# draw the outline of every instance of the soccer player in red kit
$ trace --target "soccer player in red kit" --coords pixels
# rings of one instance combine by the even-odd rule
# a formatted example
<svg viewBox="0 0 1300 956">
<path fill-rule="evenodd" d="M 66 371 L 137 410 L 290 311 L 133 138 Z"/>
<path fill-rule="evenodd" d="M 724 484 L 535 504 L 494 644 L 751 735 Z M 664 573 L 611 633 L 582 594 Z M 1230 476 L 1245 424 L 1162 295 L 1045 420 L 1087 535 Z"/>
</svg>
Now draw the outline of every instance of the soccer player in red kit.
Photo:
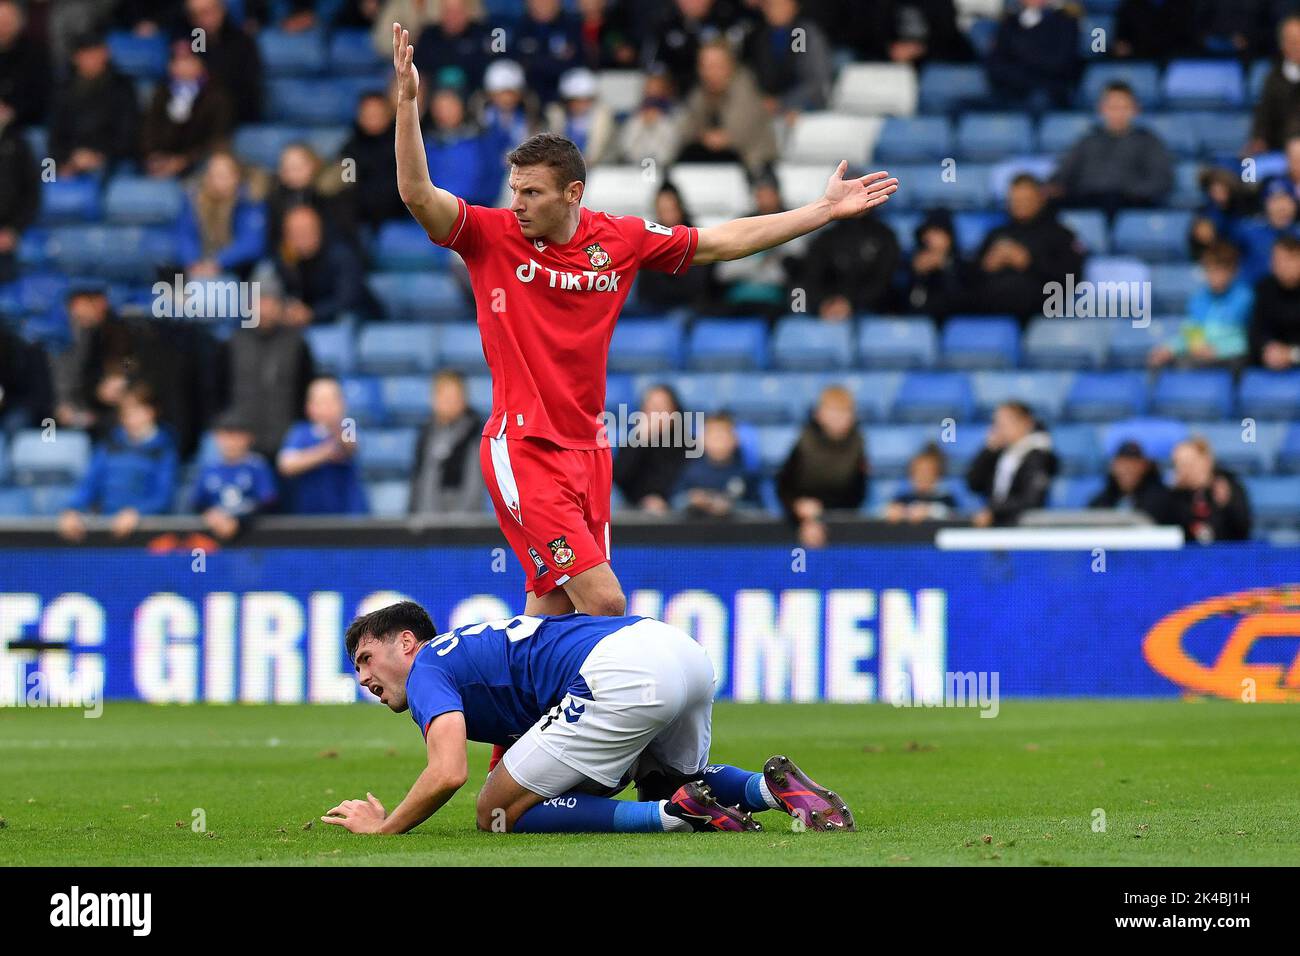
<svg viewBox="0 0 1300 956">
<path fill-rule="evenodd" d="M 611 451 L 602 427 L 608 346 L 620 311 L 640 268 L 680 274 L 694 264 L 741 258 L 815 230 L 833 220 L 856 216 L 885 201 L 898 185 L 883 172 L 845 181 L 846 162 L 839 165 L 820 201 L 788 212 L 731 221 L 711 228 L 667 227 L 632 216 L 613 216 L 581 206 L 586 172 L 581 153 L 571 141 L 550 133 L 532 137 L 507 155 L 512 201 L 508 209 L 473 206 L 431 183 L 419 122 L 418 80 L 409 33 L 393 24 L 394 65 L 397 76 L 396 158 L 399 195 L 433 242 L 458 252 L 467 266 L 477 306 L 477 319 L 493 385 L 493 408 L 483 432 L 480 459 L 501 528 L 526 572 L 527 615 L 563 614 L 575 610 L 598 615 L 623 615 L 626 601 L 610 565 Z"/>
</svg>

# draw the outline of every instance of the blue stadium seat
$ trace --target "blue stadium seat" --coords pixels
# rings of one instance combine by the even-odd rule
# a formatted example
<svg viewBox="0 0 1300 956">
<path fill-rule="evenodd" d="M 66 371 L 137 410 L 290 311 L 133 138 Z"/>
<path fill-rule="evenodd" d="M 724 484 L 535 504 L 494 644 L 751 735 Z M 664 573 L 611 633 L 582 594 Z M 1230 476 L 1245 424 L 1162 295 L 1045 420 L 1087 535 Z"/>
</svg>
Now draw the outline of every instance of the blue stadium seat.
<svg viewBox="0 0 1300 956">
<path fill-rule="evenodd" d="M 1173 60 L 1166 68 L 1163 80 L 1163 98 L 1168 107 L 1182 109 L 1228 109 L 1242 107 L 1245 96 L 1245 84 L 1240 65 L 1236 61 L 1226 60 Z"/>
<path fill-rule="evenodd" d="M 1108 460 L 1114 455 L 1120 444 L 1129 441 L 1137 442 L 1149 458 L 1162 462 L 1168 461 L 1174 446 L 1186 438 L 1189 433 L 1186 422 L 1162 418 L 1133 418 L 1102 427 L 1102 452 Z"/>
<path fill-rule="evenodd" d="M 367 427 L 382 425 L 386 417 L 378 378 L 371 376 L 344 376 L 339 379 L 346 408 L 346 416 L 354 420 L 359 426 Z"/>
<path fill-rule="evenodd" d="M 1144 326 L 1136 325 L 1132 322 L 1121 322 L 1117 324 L 1111 338 L 1108 364 L 1117 368 L 1136 369 L 1146 368 L 1149 354 L 1153 348 L 1167 341 L 1176 331 L 1180 323 L 1179 318 L 1157 317 Z M 1155 286 L 1153 282 L 1153 299 L 1155 296 Z"/>
<path fill-rule="evenodd" d="M 327 374 L 336 375 L 350 373 L 354 366 L 355 349 L 351 327 L 343 323 L 332 325 L 311 326 L 305 330 L 308 345 L 318 370 Z"/>
<path fill-rule="evenodd" d="M 1268 75 L 1274 67 L 1273 61 L 1266 58 L 1261 58 L 1252 63 L 1248 75 L 1247 83 L 1250 100 L 1255 103 L 1260 97 Z"/>
<path fill-rule="evenodd" d="M 1201 192 L 1200 181 L 1201 164 L 1197 161 L 1185 160 L 1176 163 L 1173 190 L 1165 202 L 1170 208 L 1183 209 L 1197 209 L 1203 204 L 1204 198 Z"/>
<path fill-rule="evenodd" d="M 1002 158 L 1011 153 L 1023 151 L 1033 142 L 1034 131 L 1029 117 L 1023 113 L 967 113 L 958 120 L 956 131 L 956 143 L 959 157 L 969 161 L 984 162 Z"/>
<path fill-rule="evenodd" d="M 314 127 L 304 130 L 304 139 L 316 154 L 327 164 L 337 159 L 344 145 L 352 133 L 352 129 L 348 126 L 343 125 Z"/>
<path fill-rule="evenodd" d="M 688 367 L 695 370 L 731 371 L 761 369 L 765 365 L 767 346 L 767 323 L 761 319 L 725 319 L 700 319 L 693 323 L 688 340 Z"/>
<path fill-rule="evenodd" d="M 957 213 L 953 218 L 957 246 L 962 255 L 974 255 L 990 231 L 1006 222 L 1008 217 L 1003 211 L 968 211 Z"/>
<path fill-rule="evenodd" d="M 1292 423 L 1286 429 L 1283 437 L 1279 445 L 1275 459 L 1275 469 L 1280 472 L 1291 474 L 1300 474 L 1300 423 Z"/>
<path fill-rule="evenodd" d="M 1019 326 L 1014 318 L 996 316 L 978 317 L 954 316 L 945 323 L 942 335 L 943 363 L 952 369 L 992 369 L 1013 368 L 1017 363 L 1019 348 Z"/>
<path fill-rule="evenodd" d="M 256 36 L 265 74 L 270 77 L 314 75 L 325 70 L 329 62 L 324 31 L 314 30 L 287 32 L 274 28 L 260 30 Z"/>
<path fill-rule="evenodd" d="M 159 267 L 174 261 L 174 237 L 170 229 L 120 226 L 69 226 L 50 229 L 45 244 L 46 256 L 64 272 L 125 280 L 152 281 Z"/>
<path fill-rule="evenodd" d="M 431 415 L 431 378 L 426 375 L 403 375 L 399 376 L 386 376 L 380 381 L 381 397 L 389 421 L 398 426 L 415 426 L 427 422 Z"/>
<path fill-rule="evenodd" d="M 973 398 L 969 377 L 963 373 L 925 372 L 910 372 L 905 375 L 895 399 L 895 417 L 902 422 L 939 424 L 944 418 L 951 418 L 961 421 L 969 418 L 973 409 Z"/>
<path fill-rule="evenodd" d="M 422 274 L 376 273 L 367 276 L 367 287 L 382 305 L 388 319 L 414 321 L 470 319 L 473 314 L 466 304 L 461 288 L 453 277 L 447 274 Z"/>
<path fill-rule="evenodd" d="M 1123 210 L 1116 216 L 1112 237 L 1114 248 L 1117 253 L 1136 256 L 1151 261 L 1171 261 L 1185 259 L 1187 255 L 1187 239 L 1193 214 L 1184 210 Z"/>
<path fill-rule="evenodd" d="M 139 36 L 127 31 L 111 31 L 106 38 L 112 63 L 117 71 L 135 80 L 159 80 L 166 74 L 168 58 L 167 38 L 160 32 L 151 36 Z"/>
<path fill-rule="evenodd" d="M 1095 110 L 1100 93 L 1112 81 L 1122 81 L 1128 84 L 1144 107 L 1149 109 L 1160 102 L 1160 77 L 1158 68 L 1151 63 L 1133 61 L 1128 63 L 1092 62 L 1085 66 L 1078 97 L 1078 108 L 1085 110 Z"/>
<path fill-rule="evenodd" d="M 17 485 L 40 485 L 63 482 L 68 483 L 80 480 L 89 463 L 91 452 L 91 441 L 86 433 L 62 426 L 52 433 L 52 440 L 46 441 L 42 429 L 27 429 L 19 431 L 13 436 L 9 456 L 12 479 Z"/>
<path fill-rule="evenodd" d="M 342 29 L 334 32 L 329 41 L 329 63 L 331 72 L 336 74 L 355 73 L 372 73 L 376 68 L 384 66 L 384 61 L 377 54 L 371 42 L 370 30 L 365 29 Z"/>
<path fill-rule="evenodd" d="M 1035 368 L 1083 369 L 1100 367 L 1103 363 L 1109 337 L 1114 325 L 1113 321 L 1097 319 L 1041 318 L 1031 322 L 1021 343 L 1025 364 Z"/>
<path fill-rule="evenodd" d="M 0 516 L 30 516 L 32 509 L 30 494 L 30 489 L 21 487 L 0 487 Z"/>
<path fill-rule="evenodd" d="M 469 406 L 474 409 L 486 418 L 492 409 L 493 399 L 492 383 L 489 376 L 471 376 L 466 379 Z"/>
<path fill-rule="evenodd" d="M 794 370 L 818 370 L 850 366 L 854 350 L 852 322 L 829 322 L 819 319 L 788 316 L 778 323 L 771 343 L 772 363 L 775 368 Z"/>
<path fill-rule="evenodd" d="M 1216 462 L 1228 469 L 1240 474 L 1265 474 L 1272 471 L 1274 463 L 1281 440 L 1281 426 L 1257 425 L 1251 432 L 1242 427 L 1239 422 L 1202 422 L 1189 424 L 1189 434 L 1204 436 L 1214 451 Z"/>
<path fill-rule="evenodd" d="M 242 161 L 273 170 L 277 168 L 280 155 L 288 144 L 305 139 L 305 131 L 299 127 L 282 124 L 267 123 L 243 125 L 235 131 L 232 147 L 235 154 Z"/>
<path fill-rule="evenodd" d="M 1211 157 L 1231 157 L 1233 165 L 1237 165 L 1237 158 L 1243 144 L 1249 139 L 1252 117 L 1247 111 L 1231 112 L 1196 112 L 1185 117 L 1197 131 L 1203 151 Z"/>
<path fill-rule="evenodd" d="M 1137 124 L 1146 127 L 1156 134 L 1175 158 L 1192 159 L 1199 157 L 1202 152 L 1202 143 L 1198 128 L 1183 119 L 1183 114 L 1153 113 L 1140 116 L 1136 119 Z"/>
<path fill-rule="evenodd" d="M 370 428 L 360 431 L 357 440 L 357 459 L 367 480 L 398 479 L 409 476 L 414 465 L 417 434 L 415 428 L 402 428 L 390 429 Z"/>
<path fill-rule="evenodd" d="M 109 222 L 127 225 L 171 225 L 179 217 L 183 200 L 183 190 L 178 182 L 141 176 L 117 176 L 109 181 L 105 194 L 105 211 Z"/>
<path fill-rule="evenodd" d="M 866 318 L 859 323 L 859 363 L 866 368 L 894 369 L 927 368 L 935 364 L 938 352 L 938 336 L 933 323 L 928 319 L 896 318 Z"/>
<path fill-rule="evenodd" d="M 414 372 L 430 372 L 436 367 L 438 359 L 437 330 L 431 326 L 415 323 L 372 323 L 361 327 L 357 341 L 358 369 L 367 374 L 380 374 Z"/>
<path fill-rule="evenodd" d="M 610 346 L 608 366 L 610 370 L 624 372 L 644 372 L 679 368 L 682 351 L 683 339 L 681 327 L 678 323 L 661 319 L 626 319 L 616 324 Z"/>
<path fill-rule="evenodd" d="M 101 217 L 100 184 L 96 178 L 88 176 L 76 176 L 44 182 L 41 187 L 41 202 L 39 224 L 46 226 L 95 221 Z"/>
<path fill-rule="evenodd" d="M 919 112 L 923 114 L 939 114 L 952 112 L 969 104 L 985 102 L 990 98 L 990 89 L 986 73 L 981 64 L 928 63 L 921 69 L 919 87 Z"/>
<path fill-rule="evenodd" d="M 1107 254 L 1110 250 L 1109 228 L 1104 213 L 1094 210 L 1075 209 L 1062 211 L 1059 216 L 1061 223 L 1074 232 L 1089 254 Z"/>
<path fill-rule="evenodd" d="M 424 272 L 432 269 L 439 270 L 446 268 L 449 261 L 450 254 L 448 250 L 432 242 L 423 228 L 416 221 L 389 221 L 380 225 L 371 253 L 372 262 L 377 270 L 387 272 Z"/>
<path fill-rule="evenodd" d="M 1038 149 L 1045 153 L 1058 154 L 1066 151 L 1088 132 L 1097 121 L 1095 114 L 1088 112 L 1057 112 L 1045 114 L 1040 121 L 1037 132 Z"/>
<path fill-rule="evenodd" d="M 281 78 L 268 80 L 265 89 L 265 113 L 268 119 L 280 123 L 315 125 L 330 125 L 345 124 L 354 118 L 356 99 L 354 86 L 341 79 L 319 79 Z"/>
<path fill-rule="evenodd" d="M 16 313 L 46 312 L 63 305 L 70 282 L 68 276 L 54 273 L 33 273 L 22 274 L 12 283 L 0 288 L 0 310 Z"/>
<path fill-rule="evenodd" d="M 892 200 L 889 207 L 885 207 L 888 211 L 881 216 L 882 221 L 892 230 L 900 245 L 900 250 L 906 255 L 910 255 L 915 246 L 914 232 L 925 217 L 921 212 L 892 209 Z"/>
<path fill-rule="evenodd" d="M 465 374 L 485 374 L 488 370 L 479 330 L 476 323 L 462 322 L 445 324 L 439 327 L 437 339 L 438 350 L 437 367 L 457 370 Z"/>
<path fill-rule="evenodd" d="M 1085 262 L 1085 279 L 1094 283 L 1142 283 L 1150 281 L 1150 266 L 1140 259 L 1127 256 L 1091 256 Z"/>
<path fill-rule="evenodd" d="M 1275 476 L 1269 477 L 1245 478 L 1244 483 L 1252 514 L 1262 526 L 1269 528 L 1285 527 L 1294 528 L 1300 525 L 1300 476 Z"/>
<path fill-rule="evenodd" d="M 873 478 L 901 478 L 906 476 L 908 462 L 926 443 L 937 439 L 939 432 L 937 424 L 933 427 L 918 425 L 874 425 L 863 429 Z"/>
<path fill-rule="evenodd" d="M 991 418 L 994 408 L 1007 401 L 1020 401 L 1030 406 L 1037 417 L 1049 422 L 1060 419 L 1066 395 L 1073 381 L 1074 373 L 1059 371 L 984 371 L 974 373 L 971 377 L 976 412 L 980 417 Z"/>
<path fill-rule="evenodd" d="M 8 446 L 8 435 L 0 430 L 0 488 L 8 483 L 9 471 Z"/>
<path fill-rule="evenodd" d="M 844 386 L 854 395 L 856 407 L 861 420 L 885 422 L 891 420 L 895 399 L 903 377 L 902 372 L 888 371 L 852 372 L 827 377 L 823 385 L 834 383 Z"/>
<path fill-rule="evenodd" d="M 1089 503 L 1104 487 L 1104 478 L 1097 476 L 1087 476 L 1083 477 L 1060 477 L 1053 482 L 1049 495 L 1048 506 L 1051 508 L 1077 510 L 1086 509 Z"/>
<path fill-rule="evenodd" d="M 1231 414 L 1233 406 L 1232 374 L 1225 370 L 1168 370 L 1159 375 L 1153 388 L 1151 406 L 1153 413 L 1164 416 L 1187 419 L 1206 419 L 1223 418 Z"/>
<path fill-rule="evenodd" d="M 1095 427 L 1090 425 L 1059 425 L 1050 430 L 1053 446 L 1061 466 L 1061 473 L 1066 476 L 1087 475 L 1095 475 L 1105 471 L 1105 464 L 1101 457 Z"/>
<path fill-rule="evenodd" d="M 629 413 L 640 407 L 640 395 L 634 390 L 634 380 L 632 375 L 620 373 L 607 374 L 605 409 L 617 412 L 620 405 L 625 406 Z"/>
<path fill-rule="evenodd" d="M 885 119 L 874 149 L 873 162 L 882 165 L 936 161 L 953 155 L 953 143 L 951 127 L 947 119 L 941 116 L 891 117 Z"/>
<path fill-rule="evenodd" d="M 1066 396 L 1063 411 L 1066 418 L 1081 422 L 1102 422 L 1131 417 L 1145 413 L 1147 404 L 1147 383 L 1145 373 L 1134 371 L 1091 371 L 1077 373 Z"/>
<path fill-rule="evenodd" d="M 909 207 L 923 209 L 941 207 L 953 210 L 982 210 L 998 198 L 991 195 L 989 185 L 990 167 L 984 164 L 966 162 L 954 167 L 946 167 L 941 164 L 902 166 L 893 171 L 900 184 L 900 191 L 894 195 L 896 199 L 903 199 Z"/>
<path fill-rule="evenodd" d="M 682 395 L 683 406 L 690 411 L 729 410 L 739 419 L 757 424 L 774 424 L 798 421 L 804 417 L 815 398 L 815 377 L 811 375 L 788 373 L 731 372 L 727 373 L 708 373 L 690 376 L 691 391 Z"/>
<path fill-rule="evenodd" d="M 1279 371 L 1251 368 L 1244 372 L 1240 381 L 1239 408 L 1242 415 L 1264 420 L 1287 420 L 1300 418 L 1300 370 Z"/>
<path fill-rule="evenodd" d="M 1152 308 L 1156 314 L 1184 315 L 1191 296 L 1203 279 L 1200 267 L 1193 263 L 1168 262 L 1152 265 L 1150 271 Z"/>
<path fill-rule="evenodd" d="M 76 489 L 74 484 L 42 484 L 29 489 L 29 501 L 32 515 L 40 517 L 48 517 L 57 515 L 68 508 Z"/>
<path fill-rule="evenodd" d="M 409 511 L 409 502 L 410 482 L 404 480 L 373 481 L 367 484 L 367 494 L 371 514 L 376 517 L 391 518 L 405 517 Z M 365 453 L 359 449 L 359 455 Z"/>
<path fill-rule="evenodd" d="M 784 464 L 795 444 L 800 428 L 795 425 L 763 425 L 758 430 L 758 450 L 760 467 L 767 473 L 774 472 Z"/>
</svg>

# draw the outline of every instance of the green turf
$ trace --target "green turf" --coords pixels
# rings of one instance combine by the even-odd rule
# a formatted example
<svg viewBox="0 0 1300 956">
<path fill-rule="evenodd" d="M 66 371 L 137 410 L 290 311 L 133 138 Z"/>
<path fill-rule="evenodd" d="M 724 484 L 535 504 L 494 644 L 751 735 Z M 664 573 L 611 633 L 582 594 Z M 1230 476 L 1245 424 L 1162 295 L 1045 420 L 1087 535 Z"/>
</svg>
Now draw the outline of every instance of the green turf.
<svg viewBox="0 0 1300 956">
<path fill-rule="evenodd" d="M 422 741 L 409 719 L 372 706 L 157 707 L 110 702 L 100 719 L 85 719 L 76 710 L 0 709 L 0 864 L 173 865 L 210 864 L 724 864 L 1227 865 L 1300 863 L 1300 710 L 1284 705 L 1165 701 L 1004 701 L 996 719 L 980 718 L 975 710 L 833 705 L 719 705 L 715 710 L 713 760 L 756 768 L 773 752 L 788 752 L 822 783 L 840 790 L 858 815 L 858 834 L 793 833 L 788 818 L 769 811 L 761 834 L 537 836 L 488 835 L 473 831 L 473 783 L 431 820 L 404 837 L 359 837 L 314 821 L 334 803 L 372 791 L 391 809 L 422 765 Z M 471 780 L 482 779 L 488 748 L 472 747 Z M 206 834 L 190 828 L 195 807 L 206 811 Z M 1094 808 L 1106 811 L 1106 832 L 1093 832 Z"/>
</svg>

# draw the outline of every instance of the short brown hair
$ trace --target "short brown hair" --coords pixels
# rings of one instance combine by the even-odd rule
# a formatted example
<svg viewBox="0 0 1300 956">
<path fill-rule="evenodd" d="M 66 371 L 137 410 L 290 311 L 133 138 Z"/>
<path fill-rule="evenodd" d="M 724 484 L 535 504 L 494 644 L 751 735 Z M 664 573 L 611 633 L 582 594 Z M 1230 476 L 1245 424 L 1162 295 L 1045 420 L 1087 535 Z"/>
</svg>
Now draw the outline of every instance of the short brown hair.
<svg viewBox="0 0 1300 956">
<path fill-rule="evenodd" d="M 1208 244 L 1201 255 L 1201 264 L 1207 266 L 1217 266 L 1225 268 L 1235 269 L 1239 264 L 1240 254 L 1236 246 L 1226 240 L 1216 239 Z"/>
<path fill-rule="evenodd" d="M 522 167 L 544 165 L 551 167 L 557 174 L 561 188 L 575 181 L 585 183 L 586 167 L 581 152 L 575 143 L 560 135 L 548 132 L 534 135 L 509 152 L 506 157 L 507 165 Z"/>
</svg>

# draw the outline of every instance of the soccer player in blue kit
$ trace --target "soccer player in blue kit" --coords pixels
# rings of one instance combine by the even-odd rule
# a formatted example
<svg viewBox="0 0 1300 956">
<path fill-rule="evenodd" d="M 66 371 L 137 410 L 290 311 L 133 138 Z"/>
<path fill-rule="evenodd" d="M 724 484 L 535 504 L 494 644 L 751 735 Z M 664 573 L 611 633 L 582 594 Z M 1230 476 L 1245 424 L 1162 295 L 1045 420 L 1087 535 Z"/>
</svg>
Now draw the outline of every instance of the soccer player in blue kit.
<svg viewBox="0 0 1300 956">
<path fill-rule="evenodd" d="M 322 820 L 357 833 L 395 834 L 409 831 L 441 808 L 468 779 L 467 740 L 509 747 L 478 795 L 476 817 L 478 829 L 494 832 L 639 832 L 760 830 L 751 814 L 772 808 L 792 815 L 808 830 L 853 830 L 853 817 L 839 795 L 816 784 L 786 757 L 772 756 L 761 773 L 708 762 L 715 674 L 706 652 L 683 631 L 649 617 L 594 617 L 578 613 L 549 617 L 522 616 L 463 627 L 441 635 L 421 606 L 405 600 L 355 619 L 344 638 L 361 684 L 395 712 L 408 711 L 426 738 L 427 765 L 398 806 L 389 814 L 372 794 L 334 806 Z M 612 799 L 632 782 L 638 786 L 638 801 Z"/>
</svg>

